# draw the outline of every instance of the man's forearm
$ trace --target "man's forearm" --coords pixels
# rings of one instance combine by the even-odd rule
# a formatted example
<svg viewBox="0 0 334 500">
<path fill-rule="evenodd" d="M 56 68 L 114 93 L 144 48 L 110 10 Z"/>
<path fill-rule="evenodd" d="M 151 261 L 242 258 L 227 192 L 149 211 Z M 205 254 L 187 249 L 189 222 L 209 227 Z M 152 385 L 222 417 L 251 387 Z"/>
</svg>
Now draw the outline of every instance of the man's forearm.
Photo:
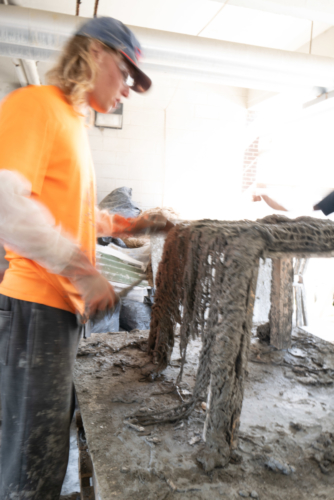
<svg viewBox="0 0 334 500">
<path fill-rule="evenodd" d="M 46 207 L 30 198 L 30 186 L 28 181 L 17 173 L 6 170 L 0 170 L 0 242 L 24 257 L 35 261 L 52 273 L 60 274 L 70 261 L 74 253 L 78 251 L 78 246 L 67 237 L 61 234 L 60 228 L 55 228 L 53 217 Z"/>
</svg>

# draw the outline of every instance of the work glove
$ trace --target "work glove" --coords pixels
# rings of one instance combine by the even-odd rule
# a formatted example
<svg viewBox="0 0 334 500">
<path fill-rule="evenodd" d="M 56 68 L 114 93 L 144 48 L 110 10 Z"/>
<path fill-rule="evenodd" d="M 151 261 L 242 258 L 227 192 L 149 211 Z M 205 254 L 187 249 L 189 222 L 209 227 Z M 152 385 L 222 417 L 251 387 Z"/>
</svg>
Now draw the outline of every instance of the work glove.
<svg viewBox="0 0 334 500">
<path fill-rule="evenodd" d="M 132 234 L 152 234 L 160 232 L 167 233 L 175 225 L 161 214 L 150 214 L 148 215 L 144 215 L 133 220 L 133 222 L 129 228 L 128 227 L 128 232 Z"/>
<path fill-rule="evenodd" d="M 84 319 L 87 319 L 101 311 L 112 309 L 117 302 L 117 297 L 113 288 L 106 278 L 103 277 L 91 263 L 87 257 L 80 251 L 76 251 L 73 255 L 69 263 L 61 274 L 67 277 L 75 287 L 85 303 L 85 308 Z"/>
</svg>

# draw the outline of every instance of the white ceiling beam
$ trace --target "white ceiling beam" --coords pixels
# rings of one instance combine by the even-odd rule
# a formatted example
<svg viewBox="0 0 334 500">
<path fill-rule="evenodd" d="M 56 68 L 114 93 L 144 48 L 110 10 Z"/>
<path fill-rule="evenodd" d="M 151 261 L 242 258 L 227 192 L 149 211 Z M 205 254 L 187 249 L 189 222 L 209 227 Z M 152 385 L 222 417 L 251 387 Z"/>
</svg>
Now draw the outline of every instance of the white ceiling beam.
<svg viewBox="0 0 334 500">
<path fill-rule="evenodd" d="M 317 56 L 205 38 L 136 27 L 131 27 L 141 42 L 145 56 L 143 67 L 149 72 L 161 72 L 177 78 L 190 79 L 224 85 L 279 91 L 304 88 L 321 87 L 334 88 L 334 58 Z M 41 61 L 47 60 L 54 56 L 58 55 L 63 45 L 83 20 L 77 16 L 71 16 L 30 9 L 0 5 L 0 54 L 8 57 Z"/>
<path fill-rule="evenodd" d="M 272 13 L 290 16 L 316 21 L 320 21 L 329 24 L 334 25 L 334 0 L 228 0 L 227 5 L 254 9 Z M 213 0 L 220 3 L 225 3 L 227 0 Z"/>
</svg>

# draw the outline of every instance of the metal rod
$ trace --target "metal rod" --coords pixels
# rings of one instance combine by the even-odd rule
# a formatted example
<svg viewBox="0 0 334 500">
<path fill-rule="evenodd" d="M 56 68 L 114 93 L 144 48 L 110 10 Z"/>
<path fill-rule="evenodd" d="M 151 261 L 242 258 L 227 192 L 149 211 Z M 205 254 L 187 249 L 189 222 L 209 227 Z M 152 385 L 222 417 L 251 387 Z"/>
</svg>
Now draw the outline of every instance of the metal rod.
<svg viewBox="0 0 334 500">
<path fill-rule="evenodd" d="M 230 0 L 224 0 L 224 4 L 222 6 L 216 13 L 206 24 L 197 34 L 196 36 L 199 36 L 212 22 L 220 13 L 229 1 Z"/>
<path fill-rule="evenodd" d="M 94 13 L 94 17 L 97 17 L 97 13 L 98 9 L 99 0 L 95 0 Z"/>
<path fill-rule="evenodd" d="M 310 39 L 309 50 L 309 54 L 313 53 L 312 52 L 312 48 L 313 36 L 313 19 L 311 22 L 311 30 Z"/>
<path fill-rule="evenodd" d="M 76 5 L 76 16 L 80 16 L 79 15 L 81 0 L 77 0 Z"/>
</svg>

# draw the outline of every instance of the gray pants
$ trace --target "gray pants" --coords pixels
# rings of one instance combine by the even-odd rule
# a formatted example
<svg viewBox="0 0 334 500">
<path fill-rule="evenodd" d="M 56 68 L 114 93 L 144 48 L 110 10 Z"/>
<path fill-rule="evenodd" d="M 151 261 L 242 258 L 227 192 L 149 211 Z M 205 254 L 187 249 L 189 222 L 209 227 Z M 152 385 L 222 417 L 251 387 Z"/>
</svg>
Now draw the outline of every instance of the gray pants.
<svg viewBox="0 0 334 500">
<path fill-rule="evenodd" d="M 58 500 L 66 471 L 69 451 L 69 430 L 74 408 L 73 369 L 81 331 L 74 314 L 66 311 L 34 303 L 13 299 L 0 295 L 0 358 L 1 380 L 2 432 L 0 455 L 1 475 L 0 500 Z"/>
</svg>

